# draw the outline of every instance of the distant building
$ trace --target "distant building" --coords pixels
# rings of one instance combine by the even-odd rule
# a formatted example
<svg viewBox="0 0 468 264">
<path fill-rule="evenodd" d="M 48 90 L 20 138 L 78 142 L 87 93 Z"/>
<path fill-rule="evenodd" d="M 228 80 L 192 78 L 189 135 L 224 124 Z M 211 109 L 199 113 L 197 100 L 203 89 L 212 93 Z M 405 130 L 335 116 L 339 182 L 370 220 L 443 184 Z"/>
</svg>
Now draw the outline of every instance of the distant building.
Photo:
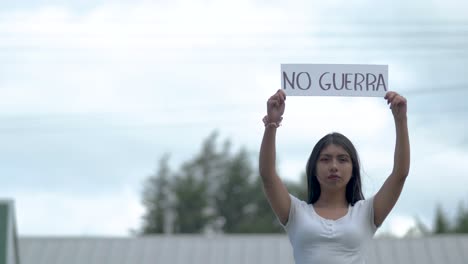
<svg viewBox="0 0 468 264">
<path fill-rule="evenodd" d="M 188 235 L 166 236 L 156 236 L 115 238 L 97 237 L 20 237 L 19 242 L 21 264 L 190 264 L 293 264 L 292 248 L 286 235 L 228 235 L 214 236 Z M 435 236 L 405 239 L 376 239 L 369 251 L 367 263 L 390 264 L 425 264 L 429 263 L 446 264 L 468 264 L 468 236 L 464 236 Z"/>
<path fill-rule="evenodd" d="M 282 234 L 263 235 L 258 234 L 246 235 L 161 235 L 133 237 L 17 237 L 15 224 L 13 203 L 9 201 L 0 202 L 0 264 L 251 264 L 293 264 L 292 248 L 286 235 Z M 468 235 L 442 235 L 399 239 L 395 238 L 376 238 L 368 250 L 367 263 L 390 264 L 417 264 L 421 263 L 468 264 Z"/>
</svg>

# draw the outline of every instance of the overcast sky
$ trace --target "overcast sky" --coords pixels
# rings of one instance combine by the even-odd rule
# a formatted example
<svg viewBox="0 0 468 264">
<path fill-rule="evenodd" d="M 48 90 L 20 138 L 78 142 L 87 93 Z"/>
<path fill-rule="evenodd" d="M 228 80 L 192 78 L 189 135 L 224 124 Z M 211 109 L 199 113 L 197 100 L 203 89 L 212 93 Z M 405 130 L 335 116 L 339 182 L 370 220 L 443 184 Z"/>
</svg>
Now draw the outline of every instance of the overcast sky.
<svg viewBox="0 0 468 264">
<path fill-rule="evenodd" d="M 263 131 L 261 119 L 266 112 L 266 99 L 280 87 L 280 63 L 344 63 L 389 65 L 389 88 L 407 97 L 412 158 L 411 171 L 399 201 L 379 232 L 393 232 L 400 235 L 413 225 L 415 216 L 431 227 L 436 203 L 442 203 L 449 217 L 453 217 L 460 201 L 468 205 L 468 138 L 467 134 L 468 110 L 465 97 L 468 93 L 468 20 L 465 15 L 468 5 L 465 1 L 392 1 L 387 4 L 372 1 L 211 1 L 27 1 L 2 3 L 0 13 L 0 196 L 15 200 L 19 234 L 24 235 L 128 235 L 130 229 L 138 229 L 143 211 L 140 200 L 143 181 L 156 169 L 157 160 L 165 153 L 171 153 L 171 165 L 175 169 L 199 150 L 201 143 L 212 131 L 217 130 L 221 139 L 230 138 L 236 147 L 244 146 L 257 155 Z M 364 171 L 364 190 L 367 198 L 376 192 L 392 169 L 395 134 L 392 116 L 383 98 L 315 97 L 288 97 L 283 124 L 277 138 L 280 177 L 297 182 L 315 142 L 328 132 L 338 131 L 348 136 L 358 148 Z"/>
</svg>

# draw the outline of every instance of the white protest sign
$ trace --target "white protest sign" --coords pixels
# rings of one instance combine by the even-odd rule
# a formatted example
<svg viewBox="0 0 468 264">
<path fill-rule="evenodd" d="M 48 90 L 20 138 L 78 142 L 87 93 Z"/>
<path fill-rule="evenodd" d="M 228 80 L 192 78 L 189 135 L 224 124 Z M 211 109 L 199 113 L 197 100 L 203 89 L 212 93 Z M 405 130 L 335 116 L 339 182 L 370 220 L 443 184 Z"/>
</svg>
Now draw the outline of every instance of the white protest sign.
<svg viewBox="0 0 468 264">
<path fill-rule="evenodd" d="M 281 64 L 281 87 L 288 96 L 349 96 L 372 97 L 384 97 L 388 89 L 388 65 L 340 64 Z"/>
</svg>

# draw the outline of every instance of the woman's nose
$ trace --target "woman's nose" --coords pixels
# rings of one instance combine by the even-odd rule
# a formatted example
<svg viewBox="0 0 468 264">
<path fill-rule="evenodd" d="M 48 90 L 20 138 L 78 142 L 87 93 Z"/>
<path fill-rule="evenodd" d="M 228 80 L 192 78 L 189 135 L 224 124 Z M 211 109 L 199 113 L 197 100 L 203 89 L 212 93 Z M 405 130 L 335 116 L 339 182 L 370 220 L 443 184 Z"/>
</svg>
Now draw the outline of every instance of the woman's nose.
<svg viewBox="0 0 468 264">
<path fill-rule="evenodd" d="M 333 171 L 337 171 L 337 162 L 336 160 L 332 160 L 331 164 L 330 165 L 330 170 Z"/>
</svg>

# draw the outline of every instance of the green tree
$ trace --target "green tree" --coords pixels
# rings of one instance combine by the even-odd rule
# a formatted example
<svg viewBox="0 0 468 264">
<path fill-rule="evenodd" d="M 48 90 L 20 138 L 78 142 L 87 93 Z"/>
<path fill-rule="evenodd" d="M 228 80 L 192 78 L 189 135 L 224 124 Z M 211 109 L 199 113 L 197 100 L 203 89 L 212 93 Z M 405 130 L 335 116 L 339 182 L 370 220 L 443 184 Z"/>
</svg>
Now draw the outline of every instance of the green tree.
<svg viewBox="0 0 468 264">
<path fill-rule="evenodd" d="M 249 158 L 248 153 L 243 149 L 241 149 L 238 154 L 231 158 L 230 161 L 225 164 L 224 171 L 218 179 L 220 183 L 214 196 L 215 200 L 215 205 L 218 216 L 221 218 L 223 223 L 222 230 L 227 233 L 245 233 L 251 231 L 251 225 L 250 216 L 255 209 L 253 198 L 254 194 L 252 179 L 253 170 Z"/>
<path fill-rule="evenodd" d="M 444 212 L 440 204 L 438 204 L 436 208 L 436 213 L 434 227 L 434 233 L 437 234 L 441 234 L 450 232 L 451 228 L 449 222 L 446 217 Z"/>
<path fill-rule="evenodd" d="M 256 194 L 253 199 L 255 207 L 255 210 L 252 215 L 252 219 L 253 233 L 279 233 L 284 232 L 266 197 L 264 193 L 263 184 L 260 175 L 257 174 L 256 179 L 254 183 L 254 187 Z"/>
<path fill-rule="evenodd" d="M 207 137 L 203 142 L 201 150 L 192 160 L 187 162 L 183 165 L 179 174 L 175 179 L 172 189 L 175 197 L 174 210 L 175 214 L 174 231 L 178 233 L 195 233 L 202 232 L 211 225 L 216 218 L 214 196 L 219 187 L 220 180 L 223 176 L 230 147 L 230 143 L 227 141 L 222 150 L 218 150 L 217 143 L 218 133 L 214 132 Z"/>
<path fill-rule="evenodd" d="M 167 218 L 170 208 L 168 196 L 170 185 L 169 181 L 171 172 L 168 163 L 170 155 L 166 154 L 159 160 L 159 168 L 156 174 L 147 179 L 143 192 L 143 204 L 146 210 L 146 211 L 143 217 L 143 224 L 141 232 L 144 234 L 159 233 L 164 233 L 168 226 Z"/>
<path fill-rule="evenodd" d="M 226 173 L 222 178 L 216 201 L 217 201 L 217 210 L 224 223 L 221 230 L 226 233 L 277 233 L 283 231 L 264 194 L 260 177 L 252 165 L 252 162 L 246 150 L 242 149 L 233 157 L 227 167 Z"/>
<path fill-rule="evenodd" d="M 208 198 L 207 193 L 207 181 L 196 176 L 197 164 L 185 164 L 183 167 L 180 175 L 176 175 L 172 186 L 172 190 L 175 197 L 175 201 L 173 205 L 173 209 L 175 214 L 174 225 L 174 233 L 198 233 L 202 232 L 205 226 L 206 226 L 210 219 L 209 215 L 207 213 Z"/>
<path fill-rule="evenodd" d="M 437 205 L 435 219 L 434 227 L 433 234 L 457 233 L 457 234 L 464 233 L 468 233 L 468 208 L 465 207 L 463 201 L 460 201 L 458 207 L 455 219 L 450 224 L 446 217 L 440 204 Z"/>
<path fill-rule="evenodd" d="M 253 160 L 245 148 L 241 148 L 236 154 L 231 154 L 231 144 L 228 139 L 220 147 L 217 141 L 218 135 L 216 132 L 209 135 L 203 142 L 200 151 L 191 159 L 185 162 L 179 169 L 172 172 L 169 169 L 167 156 L 163 157 L 158 164 L 157 173 L 146 181 L 143 196 L 143 201 L 146 211 L 143 220 L 142 234 L 170 232 L 179 233 L 199 233 L 208 230 L 227 233 L 273 233 L 284 232 L 272 210 L 265 195 L 258 169 L 253 166 L 257 162 L 257 154 Z M 304 199 L 307 191 L 304 174 L 300 183 L 285 183 L 292 194 Z"/>
<path fill-rule="evenodd" d="M 457 212 L 457 216 L 455 220 L 455 224 L 454 227 L 453 232 L 458 233 L 468 233 L 468 209 L 464 206 L 463 202 L 460 202 L 458 208 Z"/>
<path fill-rule="evenodd" d="M 215 191 L 218 186 L 219 180 L 219 176 L 222 176 L 225 172 L 225 168 L 226 164 L 229 160 L 230 150 L 230 146 L 231 144 L 229 140 L 225 141 L 222 149 L 220 151 L 217 146 L 218 132 L 213 132 L 204 140 L 202 146 L 201 150 L 195 157 L 191 163 L 196 167 L 196 171 L 197 175 L 210 183 L 209 187 L 211 192 Z"/>
</svg>

